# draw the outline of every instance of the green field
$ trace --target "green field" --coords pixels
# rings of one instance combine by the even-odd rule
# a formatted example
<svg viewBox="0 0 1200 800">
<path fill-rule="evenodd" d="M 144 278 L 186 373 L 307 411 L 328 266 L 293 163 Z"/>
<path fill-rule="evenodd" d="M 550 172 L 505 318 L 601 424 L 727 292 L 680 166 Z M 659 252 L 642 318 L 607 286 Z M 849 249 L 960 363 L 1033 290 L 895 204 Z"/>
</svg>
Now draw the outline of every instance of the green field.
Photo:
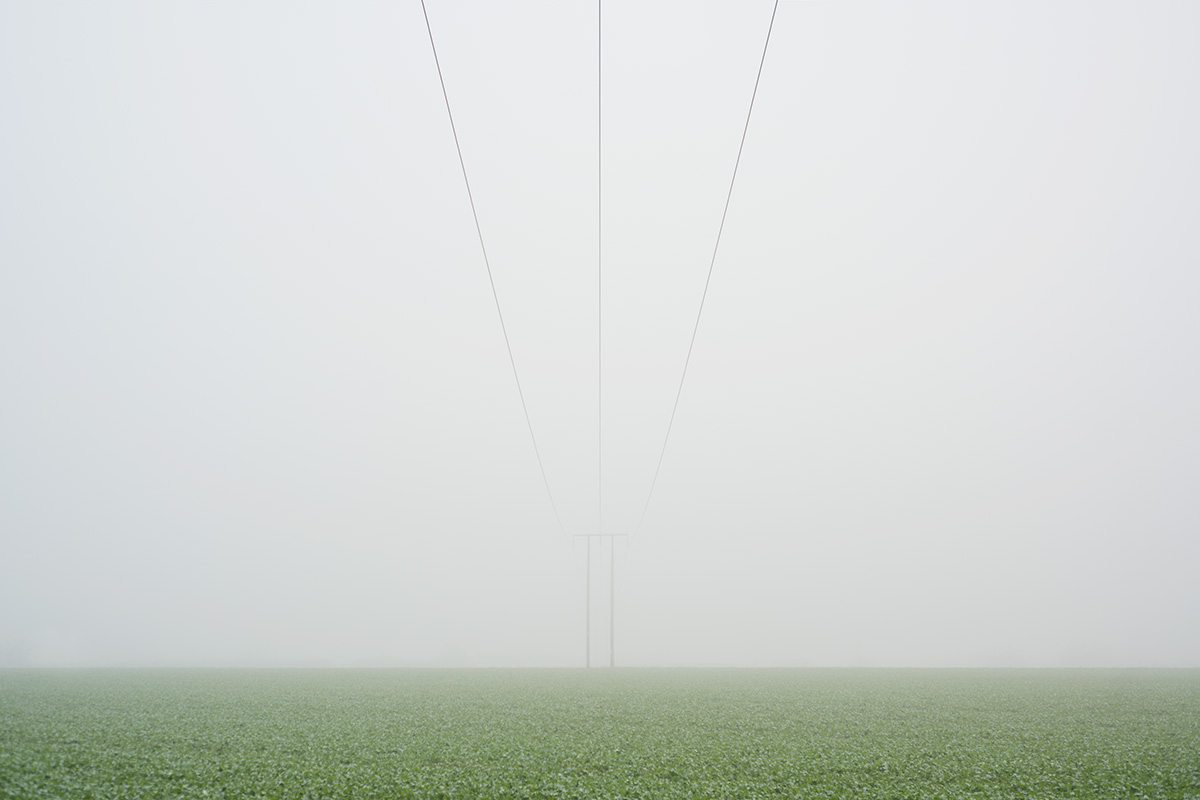
<svg viewBox="0 0 1200 800">
<path fill-rule="evenodd" d="M 1200 671 L 838 670 L 228 670 L 96 671 L 0 670 L 0 798 L 875 798 L 1200 798 Z"/>
</svg>

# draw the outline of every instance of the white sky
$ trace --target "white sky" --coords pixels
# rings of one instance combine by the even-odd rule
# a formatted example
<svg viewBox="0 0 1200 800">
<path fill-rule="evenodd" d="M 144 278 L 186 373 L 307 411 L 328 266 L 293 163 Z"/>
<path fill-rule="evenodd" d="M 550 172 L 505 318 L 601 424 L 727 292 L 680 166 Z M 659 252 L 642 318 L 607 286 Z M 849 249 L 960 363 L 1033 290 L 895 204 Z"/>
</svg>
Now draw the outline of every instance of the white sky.
<svg viewBox="0 0 1200 800">
<path fill-rule="evenodd" d="M 658 487 L 640 536 L 617 547 L 618 663 L 629 665 L 1200 665 L 1200 226 L 1200 5 L 1190 2 L 781 2 L 779 10 L 699 336 Z M 418 2 L 114 2 L 4 2 L 0 14 L 0 665 L 366 664 L 581 665 L 585 551 L 557 530 L 534 459 L 491 297 Z M 429 14 L 529 409 L 567 534 L 596 532 L 596 6 L 585 2 L 430 2 Z M 605 533 L 632 533 L 646 498 L 705 278 L 771 10 L 771 2 L 606 2 L 604 10 Z M 607 656 L 607 559 L 595 557 L 593 656 Z"/>
</svg>

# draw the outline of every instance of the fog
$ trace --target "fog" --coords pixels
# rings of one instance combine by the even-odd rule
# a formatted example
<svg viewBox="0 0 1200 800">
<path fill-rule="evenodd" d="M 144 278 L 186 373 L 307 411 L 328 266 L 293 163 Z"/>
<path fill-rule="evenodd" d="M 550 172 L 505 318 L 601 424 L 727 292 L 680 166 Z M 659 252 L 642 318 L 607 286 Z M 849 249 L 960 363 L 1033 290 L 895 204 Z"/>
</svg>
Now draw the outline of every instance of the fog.
<svg viewBox="0 0 1200 800">
<path fill-rule="evenodd" d="M 504 316 L 561 531 L 543 485 L 494 306 L 419 3 L 8 2 L 0 5 L 0 666 L 583 666 L 586 544 L 575 535 L 636 533 L 674 402 L 772 10 L 771 2 L 610 2 L 603 5 L 603 500 L 597 498 L 596 5 L 544 2 L 429 2 L 430 19 Z M 1186 2 L 780 2 L 693 356 L 646 521 L 634 537 L 615 540 L 616 663 L 618 666 L 1200 666 L 1200 5 Z M 608 664 L 609 541 L 592 545 L 592 664 Z"/>
</svg>

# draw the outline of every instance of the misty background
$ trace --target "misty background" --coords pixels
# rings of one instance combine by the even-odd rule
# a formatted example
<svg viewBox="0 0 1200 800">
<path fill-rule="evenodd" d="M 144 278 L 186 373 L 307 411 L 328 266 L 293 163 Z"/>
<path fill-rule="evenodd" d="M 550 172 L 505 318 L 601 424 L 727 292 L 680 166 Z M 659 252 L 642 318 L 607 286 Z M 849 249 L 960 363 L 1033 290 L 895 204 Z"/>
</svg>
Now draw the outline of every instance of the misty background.
<svg viewBox="0 0 1200 800">
<path fill-rule="evenodd" d="M 0 665 L 583 665 L 585 551 L 573 534 L 597 533 L 596 4 L 429 0 L 429 15 L 519 372 L 566 536 L 554 522 L 513 383 L 418 2 L 3 2 L 0 19 Z M 616 549 L 617 665 L 1200 666 L 1200 270 L 1199 5 L 1189 2 L 783 2 L 777 17 L 688 378 L 643 531 Z M 604 533 L 633 534 L 653 476 L 728 188 L 772 3 L 620 1 L 604 3 Z M 593 550 L 593 660 L 607 659 L 608 544 Z"/>
</svg>

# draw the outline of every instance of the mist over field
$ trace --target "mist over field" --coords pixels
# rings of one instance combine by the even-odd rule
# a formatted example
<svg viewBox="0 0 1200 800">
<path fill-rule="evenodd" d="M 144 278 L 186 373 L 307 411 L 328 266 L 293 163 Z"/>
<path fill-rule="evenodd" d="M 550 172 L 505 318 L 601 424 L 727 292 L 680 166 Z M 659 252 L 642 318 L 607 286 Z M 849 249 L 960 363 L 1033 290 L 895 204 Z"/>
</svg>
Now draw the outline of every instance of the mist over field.
<svg viewBox="0 0 1200 800">
<path fill-rule="evenodd" d="M 596 6 L 563 2 L 428 2 L 429 17 L 525 399 L 564 530 L 554 521 L 513 380 L 419 3 L 112 3 L 0 3 L 0 666 L 583 666 L 586 546 L 575 534 L 634 534 L 647 498 L 698 309 L 771 12 L 771 2 L 613 2 L 604 4 L 603 523 L 597 493 Z M 1200 666 L 1200 150 L 1200 4 L 1177 2 L 854 3 L 780 2 L 690 366 L 659 478 L 640 533 L 615 545 L 617 666 Z M 592 663 L 608 663 L 609 549 L 592 545 Z"/>
</svg>

